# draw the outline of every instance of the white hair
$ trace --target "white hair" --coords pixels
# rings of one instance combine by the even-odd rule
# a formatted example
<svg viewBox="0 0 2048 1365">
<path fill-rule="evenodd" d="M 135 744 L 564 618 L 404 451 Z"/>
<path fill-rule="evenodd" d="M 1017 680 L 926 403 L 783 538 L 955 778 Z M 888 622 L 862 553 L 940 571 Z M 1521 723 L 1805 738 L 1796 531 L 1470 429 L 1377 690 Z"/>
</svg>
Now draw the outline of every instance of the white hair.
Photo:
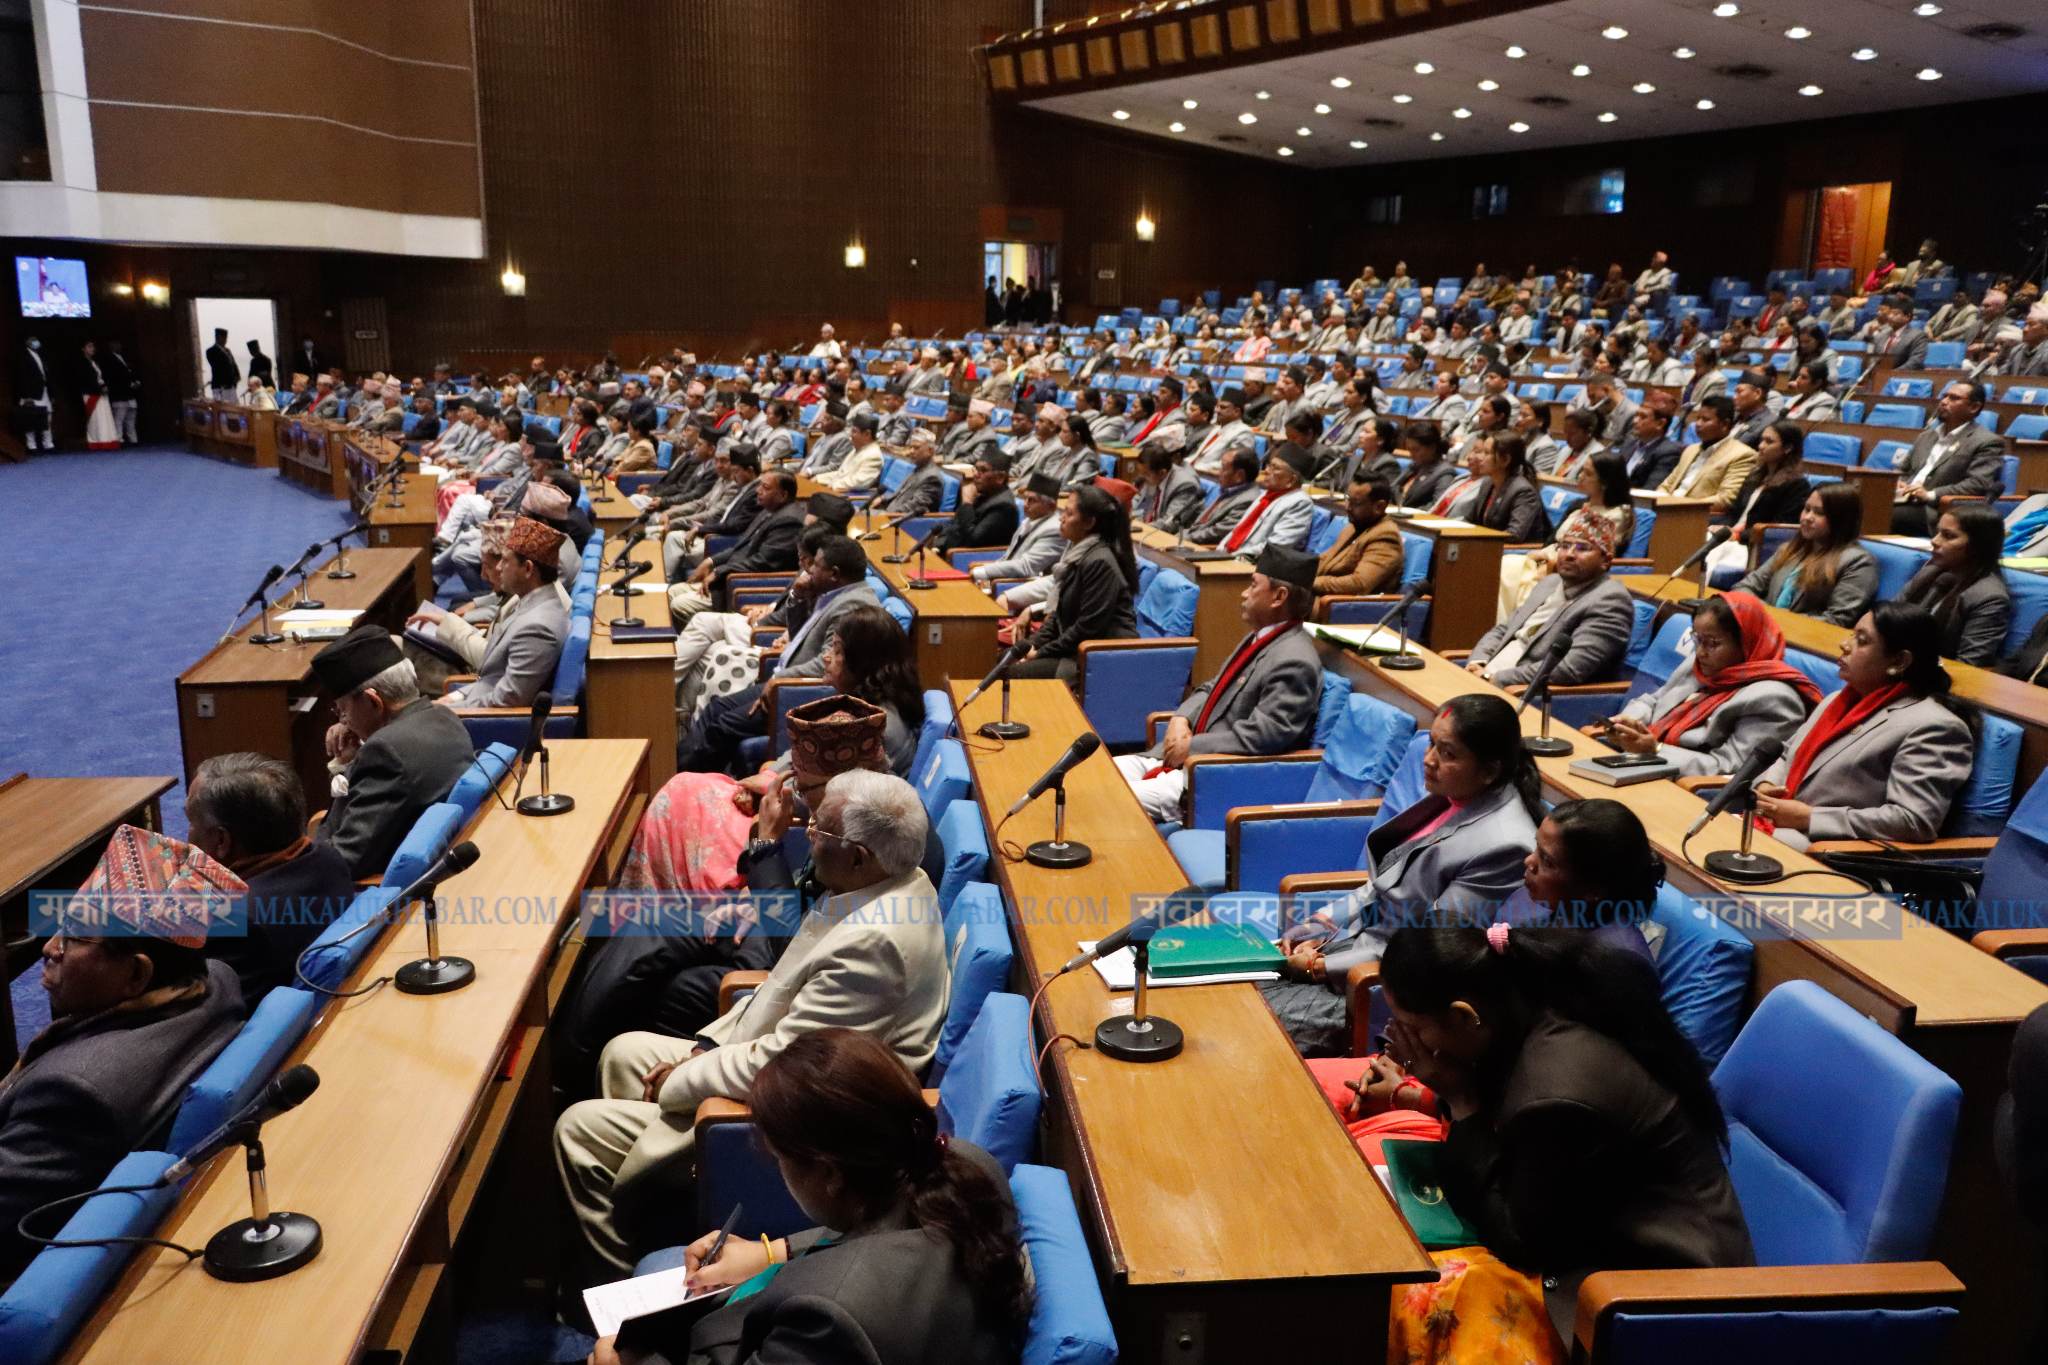
<svg viewBox="0 0 2048 1365">
<path fill-rule="evenodd" d="M 888 877 L 902 876 L 920 865 L 925 849 L 928 825 L 923 803 L 914 786 L 892 774 L 855 769 L 834 776 L 827 786 L 826 797 L 837 796 L 842 804 L 840 833 L 848 840 L 866 846 Z"/>
<path fill-rule="evenodd" d="M 374 690 L 390 709 L 397 710 L 418 699 L 421 695 L 415 667 L 411 660 L 402 659 L 365 681 L 357 691 Z"/>
</svg>

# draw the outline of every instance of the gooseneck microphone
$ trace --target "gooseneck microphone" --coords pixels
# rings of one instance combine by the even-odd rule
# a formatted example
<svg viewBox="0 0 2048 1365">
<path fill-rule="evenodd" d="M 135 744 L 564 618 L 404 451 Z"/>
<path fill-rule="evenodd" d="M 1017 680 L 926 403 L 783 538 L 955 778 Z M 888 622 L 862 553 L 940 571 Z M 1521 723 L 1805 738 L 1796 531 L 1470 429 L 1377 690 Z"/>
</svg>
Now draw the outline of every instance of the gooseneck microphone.
<svg viewBox="0 0 2048 1365">
<path fill-rule="evenodd" d="M 1091 730 L 1078 735 L 1062 756 L 1009 807 L 1004 818 L 1013 817 L 1047 791 L 1063 784 L 1065 776 L 1076 766 L 1099 749 L 1102 742 L 1099 736 Z"/>
<path fill-rule="evenodd" d="M 1687 570 L 1705 559 L 1710 553 L 1728 540 L 1732 534 L 1732 527 L 1724 526 L 1715 529 L 1701 546 L 1693 552 L 1666 576 L 1647 596 L 1654 600 L 1668 584 Z M 1707 599 L 1696 597 L 1678 605 L 1695 608 Z"/>
<path fill-rule="evenodd" d="M 545 744 L 545 725 L 551 714 L 553 703 L 552 693 L 543 691 L 535 697 L 527 742 L 522 752 L 520 776 L 515 786 L 516 809 L 523 815 L 548 816 L 564 814 L 574 809 L 574 799 L 566 795 L 552 792 L 550 788 L 549 752 Z M 537 756 L 539 760 L 541 791 L 534 796 L 518 798 L 518 790 L 522 787 L 527 765 Z"/>
<path fill-rule="evenodd" d="M 1432 593 L 1433 586 L 1430 580 L 1425 579 L 1409 586 L 1395 604 L 1390 614 L 1397 622 L 1399 633 L 1397 652 L 1391 655 L 1379 655 L 1374 658 L 1375 665 L 1385 670 L 1402 671 L 1416 670 L 1425 666 L 1420 655 L 1409 652 L 1408 631 L 1408 618 L 1411 607 L 1424 596 Z M 1380 624 L 1383 628 L 1388 617 L 1382 617 Z"/>
<path fill-rule="evenodd" d="M 1099 1023 L 1094 1038 L 1096 1049 L 1114 1059 L 1137 1063 L 1164 1061 L 1180 1054 L 1185 1044 L 1184 1030 L 1172 1021 L 1149 1013 L 1149 943 L 1158 931 L 1180 924 L 1206 908 L 1208 896 L 1197 887 L 1188 887 L 1168 898 L 1151 913 L 1135 916 L 1128 924 L 1099 941 L 1091 951 L 1076 956 L 1061 968 L 1061 974 L 1129 946 L 1132 950 L 1134 973 L 1132 1009 L 1128 1015 L 1113 1015 Z"/>
<path fill-rule="evenodd" d="M 400 992 L 410 994 L 439 994 L 455 990 L 470 983 L 475 978 L 475 964 L 464 958 L 441 955 L 435 894 L 441 882 L 470 868 L 480 856 L 475 842 L 465 841 L 449 848 L 418 878 L 391 902 L 400 907 L 415 899 L 422 901 L 427 940 L 427 956 L 403 965 L 394 973 L 393 983 Z"/>
<path fill-rule="evenodd" d="M 1056 869 L 1084 867 L 1092 858 L 1092 851 L 1087 845 L 1065 838 L 1066 796 L 1063 780 L 1071 770 L 1101 748 L 1100 737 L 1091 730 L 1078 735 L 1067 750 L 1009 809 L 1003 819 L 1013 817 L 1050 788 L 1055 792 L 1054 830 L 1051 839 L 1034 842 L 1025 851 L 1026 860 L 1036 865 Z"/>
<path fill-rule="evenodd" d="M 956 725 L 960 714 L 1000 678 L 1002 685 L 1000 720 L 983 723 L 976 732 L 984 737 L 1007 741 L 1028 737 L 1031 732 L 1029 724 L 1010 720 L 1011 679 L 1008 671 L 1029 647 L 1029 637 L 1020 632 L 1018 636 L 981 681 L 956 709 Z"/>
<path fill-rule="evenodd" d="M 254 1282 L 281 1276 L 311 1261 L 321 1250 L 322 1234 L 319 1222 L 307 1215 L 270 1209 L 267 1186 L 267 1164 L 259 1132 L 265 1123 L 305 1101 L 318 1087 L 321 1080 L 312 1067 L 301 1064 L 291 1068 L 273 1080 L 257 1098 L 167 1168 L 155 1183 L 160 1187 L 177 1183 L 221 1150 L 238 1143 L 244 1147 L 252 1216 L 227 1225 L 210 1238 L 204 1250 L 203 1267 L 210 1276 L 233 1282 Z"/>
<path fill-rule="evenodd" d="M 1526 686 L 1516 713 L 1520 716 L 1535 699 L 1541 698 L 1542 706 L 1542 727 L 1540 736 L 1524 738 L 1524 748 L 1533 755 L 1541 757 L 1557 757 L 1572 753 L 1574 746 L 1571 740 L 1550 735 L 1551 713 L 1550 677 L 1569 652 L 1572 641 L 1570 635 L 1561 635 L 1550 647 L 1535 676 Z"/>
<path fill-rule="evenodd" d="M 271 630 L 269 620 L 267 594 L 270 588 L 286 575 L 285 565 L 273 564 L 266 572 L 258 587 L 234 615 L 237 620 L 251 606 L 262 605 L 262 620 L 259 632 L 249 637 L 248 643 L 262 645 L 281 643 L 284 636 Z M 234 627 L 232 621 L 228 632 L 221 637 L 222 644 L 232 637 Z"/>
<path fill-rule="evenodd" d="M 1782 755 L 1784 744 L 1774 737 L 1762 742 L 1723 787 L 1715 793 L 1703 812 L 1688 829 L 1684 837 L 1688 839 L 1697 835 L 1716 816 L 1752 796 L 1753 785 Z"/>
</svg>

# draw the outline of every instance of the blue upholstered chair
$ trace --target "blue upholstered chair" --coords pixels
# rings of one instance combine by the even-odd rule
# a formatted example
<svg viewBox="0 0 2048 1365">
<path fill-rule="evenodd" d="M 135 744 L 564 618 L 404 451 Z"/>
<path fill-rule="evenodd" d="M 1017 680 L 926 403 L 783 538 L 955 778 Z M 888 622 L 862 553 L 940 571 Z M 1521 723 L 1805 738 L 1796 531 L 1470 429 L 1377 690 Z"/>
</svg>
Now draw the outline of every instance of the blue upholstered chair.
<svg viewBox="0 0 2048 1365">
<path fill-rule="evenodd" d="M 972 794 L 972 775 L 962 743 L 958 739 L 940 738 L 934 742 L 927 756 L 913 772 L 912 779 L 926 810 L 927 818 L 936 824 L 953 803 Z"/>
<path fill-rule="evenodd" d="M 337 989 L 370 953 L 388 926 L 380 921 L 401 888 L 380 886 L 360 892 L 342 914 L 338 915 L 301 955 L 301 972 L 307 981 L 328 990 Z"/>
<path fill-rule="evenodd" d="M 572 610 L 570 629 L 559 656 L 550 691 L 554 705 L 543 731 L 548 739 L 575 737 L 580 725 L 580 700 L 585 681 L 592 628 L 593 602 L 579 610 Z M 523 742 L 530 727 L 531 707 L 458 707 L 474 747 L 499 743 L 516 745 Z"/>
<path fill-rule="evenodd" d="M 1710 1068 L 1718 1064 L 1735 1039 L 1747 1011 L 1754 946 L 1739 930 L 1668 883 L 1660 889 L 1650 919 L 1664 931 L 1655 956 L 1663 1001 L 1674 1022 Z"/>
<path fill-rule="evenodd" d="M 1198 588 L 1188 578 L 1173 569 L 1160 569 L 1135 604 L 1139 639 L 1083 641 L 1078 653 L 1078 686 L 1082 708 L 1096 732 L 1111 747 L 1131 748 L 1144 744 L 1148 714 L 1177 706 L 1189 689 L 1198 642 L 1192 637 Z"/>
<path fill-rule="evenodd" d="M 989 865 L 990 851 L 978 804 L 971 798 L 953 800 L 943 811 L 937 823 L 937 829 L 945 860 L 944 873 L 937 889 L 941 913 L 947 911 L 965 886 L 981 879 Z"/>
<path fill-rule="evenodd" d="M 1332 624 L 1354 625 L 1376 624 L 1385 621 L 1400 594 L 1383 593 L 1370 595 L 1326 595 L 1318 599 L 1317 619 Z M 1428 580 L 1436 540 L 1426 534 L 1402 529 L 1403 562 L 1399 586 L 1401 592 Z M 1419 640 L 1426 638 L 1431 600 L 1423 596 L 1408 611 L 1408 632 L 1411 638 Z M 1398 623 L 1388 622 L 1391 627 L 1398 628 Z"/>
<path fill-rule="evenodd" d="M 1011 1171 L 1011 1191 L 1017 1209 L 1023 1243 L 1032 1268 L 1036 1294 L 1020 1365 L 1116 1365 L 1117 1346 L 1087 1243 L 1065 1173 L 1055 1168 L 1022 1164 Z"/>
<path fill-rule="evenodd" d="M 411 884 L 447 849 L 466 821 L 461 807 L 453 802 L 442 802 L 431 806 L 421 815 L 391 858 L 381 883 L 386 888 L 401 889 Z"/>
<path fill-rule="evenodd" d="M 188 1086 L 163 1146 L 175 1153 L 184 1153 L 249 1103 L 274 1076 L 282 1062 L 308 1031 L 321 1002 L 313 993 L 293 987 L 277 987 L 266 994 L 236 1036 Z"/>
<path fill-rule="evenodd" d="M 958 1136 L 988 1151 L 1008 1171 L 1034 1156 L 1041 1096 L 1036 1075 L 1032 1030 L 1027 1001 L 1021 996 L 996 990 L 983 995 L 942 1077 L 937 1082 L 940 1131 Z"/>
<path fill-rule="evenodd" d="M 982 1000 L 1006 984 L 1014 957 L 1006 907 L 999 889 L 991 883 L 971 880 L 963 885 L 948 907 L 943 909 L 952 994 L 929 1080 L 938 1085 L 980 1010 Z M 972 808 L 971 801 L 954 803 Z"/>
<path fill-rule="evenodd" d="M 1900 1041 L 1814 983 L 1792 980 L 1767 995 L 1714 1072 L 1714 1084 L 1729 1122 L 1729 1171 L 1758 1255 L 1756 1268 L 1596 1273 L 1581 1288 L 1576 1337 L 1588 1360 L 1606 1365 L 1794 1358 L 1931 1363 L 1957 1315 L 1962 1286 L 1938 1264 L 1921 1262 L 1941 1207 L 1961 1096 L 1959 1085 Z M 1912 1262 L 1886 1265 L 1881 1276 L 1860 1271 L 1879 1262 Z"/>
<path fill-rule="evenodd" d="M 474 816 L 490 792 L 509 770 L 518 757 L 518 750 L 508 743 L 493 743 L 477 753 L 471 764 L 448 794 L 448 801 L 462 809 L 465 823 Z"/>
</svg>

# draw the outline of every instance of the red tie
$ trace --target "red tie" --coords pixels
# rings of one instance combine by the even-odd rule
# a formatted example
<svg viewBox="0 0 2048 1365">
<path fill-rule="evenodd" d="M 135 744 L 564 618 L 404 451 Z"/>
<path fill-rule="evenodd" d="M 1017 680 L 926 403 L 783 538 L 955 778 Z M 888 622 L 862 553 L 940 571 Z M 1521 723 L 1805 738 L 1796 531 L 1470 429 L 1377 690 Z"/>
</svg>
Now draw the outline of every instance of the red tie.
<svg viewBox="0 0 2048 1365">
<path fill-rule="evenodd" d="M 1254 526 L 1266 508 L 1277 495 L 1269 489 L 1252 507 L 1225 541 L 1223 547 L 1227 551 L 1234 552 L 1245 542 Z"/>
</svg>

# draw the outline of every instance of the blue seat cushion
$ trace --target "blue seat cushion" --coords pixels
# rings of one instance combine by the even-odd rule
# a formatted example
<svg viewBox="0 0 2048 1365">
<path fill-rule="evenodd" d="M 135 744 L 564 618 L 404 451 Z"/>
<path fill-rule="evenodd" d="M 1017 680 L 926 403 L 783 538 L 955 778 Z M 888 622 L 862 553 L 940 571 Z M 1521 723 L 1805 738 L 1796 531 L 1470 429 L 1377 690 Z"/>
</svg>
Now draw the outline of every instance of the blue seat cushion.
<svg viewBox="0 0 2048 1365">
<path fill-rule="evenodd" d="M 1094 1266 L 1065 1174 L 1057 1169 L 1026 1164 L 1011 1171 L 1011 1192 L 1017 1208 L 1020 1235 L 1033 1272 L 1036 1293 L 1019 1365 L 1116 1365 L 1117 1346 L 1095 1273 Z"/>
<path fill-rule="evenodd" d="M 977 1016 L 984 998 L 1004 986 L 1015 958 L 1009 932 L 1007 911 L 998 887 L 985 881 L 968 881 L 942 913 L 951 979 L 951 997 L 929 1080 L 937 1085 Z"/>
<path fill-rule="evenodd" d="M 277 987 L 266 994 L 236 1036 L 188 1086 L 165 1144 L 167 1150 L 182 1154 L 249 1103 L 274 1076 L 282 1062 L 308 1030 L 320 1002 L 313 993 L 293 987 Z"/>
<path fill-rule="evenodd" d="M 338 987 L 375 946 L 386 926 L 364 927 L 366 923 L 383 915 L 402 887 L 376 887 L 360 892 L 343 913 L 337 916 L 301 955 L 302 971 L 306 980 L 328 990 Z"/>
<path fill-rule="evenodd" d="M 516 760 L 518 751 L 509 744 L 493 743 L 477 753 L 471 764 L 449 793 L 448 801 L 464 811 L 464 822 L 473 817 L 491 790 Z"/>
<path fill-rule="evenodd" d="M 1212 891 L 1222 889 L 1227 879 L 1227 836 L 1223 829 L 1184 828 L 1167 835 L 1167 847 L 1179 864 L 1188 884 Z"/>
<path fill-rule="evenodd" d="M 466 820 L 461 807 L 455 803 L 444 801 L 428 807 L 418 819 L 388 863 L 381 885 L 395 889 L 401 889 L 415 882 L 447 848 Z"/>
<path fill-rule="evenodd" d="M 1033 1040 L 1027 1002 L 1023 996 L 997 991 L 982 996 L 972 1021 L 939 1084 L 938 1120 L 942 1131 L 962 1137 L 989 1152 L 1008 1172 L 1034 1155 L 1037 1122 L 1041 1098 L 1035 1070 Z"/>
<path fill-rule="evenodd" d="M 971 799 L 963 798 L 949 803 L 938 823 L 939 836 L 945 859 L 943 878 L 938 889 L 940 913 L 944 914 L 966 885 L 979 880 L 988 867 L 990 852 L 977 803 Z"/>
<path fill-rule="evenodd" d="M 1747 1007 L 1754 946 L 1741 932 L 1672 886 L 1661 887 L 1651 917 L 1664 931 L 1655 956 L 1663 1001 L 1670 1016 L 1710 1069 L 1718 1063 L 1737 1035 Z"/>
<path fill-rule="evenodd" d="M 1859 1365 L 1924 1365 L 1944 1358 L 1943 1345 L 1960 1314 L 1953 1307 L 1931 1306 L 1911 1309 L 1860 1308 L 1807 1312 L 1615 1313 L 1601 1359 L 1620 1365 L 1722 1365 L 1732 1361 L 1855 1361 Z"/>
<path fill-rule="evenodd" d="M 916 775 L 915 781 L 929 819 L 936 823 L 952 804 L 968 794 L 971 789 L 972 776 L 961 741 L 944 737 L 934 744 L 930 755 Z"/>
</svg>

